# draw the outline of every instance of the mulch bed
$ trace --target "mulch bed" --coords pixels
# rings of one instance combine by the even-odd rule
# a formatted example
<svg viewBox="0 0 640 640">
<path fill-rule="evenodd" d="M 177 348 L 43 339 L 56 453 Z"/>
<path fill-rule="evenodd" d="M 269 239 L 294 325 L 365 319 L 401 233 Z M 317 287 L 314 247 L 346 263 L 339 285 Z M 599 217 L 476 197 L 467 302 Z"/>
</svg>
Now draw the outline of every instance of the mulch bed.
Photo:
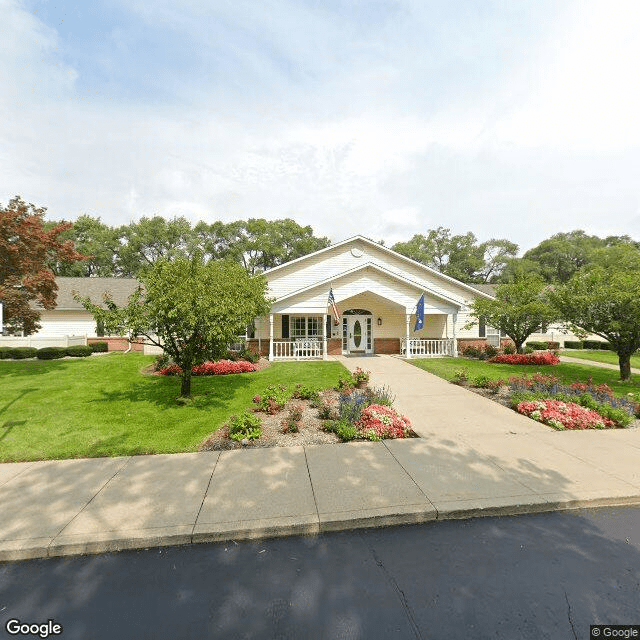
<svg viewBox="0 0 640 640">
<path fill-rule="evenodd" d="M 470 391 L 503 405 L 513 410 L 509 403 L 510 391 L 509 387 L 505 386 L 502 387 L 496 392 L 486 389 L 464 385 L 460 385 L 462 386 Z M 640 428 L 640 419 L 635 419 L 626 427 L 617 427 L 627 429 Z M 553 428 L 547 425 L 543 425 L 548 427 L 551 431 Z"/>
<path fill-rule="evenodd" d="M 255 440 L 251 440 L 245 445 L 227 438 L 224 427 L 219 429 L 208 437 L 202 444 L 198 450 L 203 451 L 243 449 L 269 447 L 283 447 L 324 444 L 336 444 L 341 442 L 337 435 L 321 430 L 324 422 L 318 416 L 318 408 L 311 407 L 310 401 L 295 399 L 289 402 L 286 407 L 277 413 L 272 415 L 262 412 L 255 412 L 261 419 L 262 436 Z M 298 433 L 283 433 L 281 424 L 288 414 L 288 407 L 293 404 L 297 404 L 303 407 L 302 422 Z M 321 392 L 321 398 L 338 400 L 338 392 L 331 390 Z"/>
</svg>

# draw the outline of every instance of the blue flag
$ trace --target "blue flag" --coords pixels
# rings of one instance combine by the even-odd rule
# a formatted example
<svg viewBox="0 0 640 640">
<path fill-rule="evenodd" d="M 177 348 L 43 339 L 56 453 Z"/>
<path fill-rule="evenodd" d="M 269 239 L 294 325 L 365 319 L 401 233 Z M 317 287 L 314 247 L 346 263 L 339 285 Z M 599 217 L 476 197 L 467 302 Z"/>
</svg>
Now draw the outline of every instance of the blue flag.
<svg viewBox="0 0 640 640">
<path fill-rule="evenodd" d="M 416 308 L 416 322 L 414 330 L 416 331 L 420 330 L 424 328 L 424 293 L 418 301 Z"/>
</svg>

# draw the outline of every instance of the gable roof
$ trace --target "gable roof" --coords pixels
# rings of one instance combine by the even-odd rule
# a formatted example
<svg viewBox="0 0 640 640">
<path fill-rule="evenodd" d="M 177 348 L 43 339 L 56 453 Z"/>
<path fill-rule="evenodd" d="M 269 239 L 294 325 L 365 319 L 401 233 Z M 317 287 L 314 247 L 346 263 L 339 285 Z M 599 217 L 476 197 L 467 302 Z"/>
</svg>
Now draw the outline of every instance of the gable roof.
<svg viewBox="0 0 640 640">
<path fill-rule="evenodd" d="M 261 274 L 266 276 L 295 264 L 314 258 L 319 255 L 348 244 L 357 241 L 361 242 L 393 256 L 436 276 L 465 289 L 477 295 L 479 293 L 486 297 L 492 297 L 494 295 L 476 288 L 472 285 L 457 280 L 419 262 L 405 256 L 371 239 L 361 235 L 356 235 L 344 240 L 309 254 L 300 257 L 267 270 Z"/>
<path fill-rule="evenodd" d="M 345 276 L 370 269 L 377 271 L 394 279 L 400 281 L 428 294 L 451 304 L 456 307 L 461 308 L 462 306 L 459 301 L 430 289 L 425 289 L 424 285 L 393 272 L 381 266 L 371 262 L 367 262 L 356 267 L 331 276 L 321 281 L 315 282 L 309 285 L 287 293 L 287 294 L 276 299 L 276 303 L 296 296 L 300 294 L 331 283 Z"/>
<path fill-rule="evenodd" d="M 94 304 L 102 304 L 104 292 L 110 294 L 117 306 L 122 307 L 126 306 L 129 297 L 141 284 L 137 279 L 131 278 L 99 277 L 56 277 L 56 282 L 58 289 L 56 303 L 56 310 L 84 310 L 83 305 L 74 299 L 75 292 L 84 297 L 89 297 Z"/>
<path fill-rule="evenodd" d="M 495 297 L 495 293 L 497 285 L 493 284 L 482 284 L 470 283 L 469 286 L 493 297 Z"/>
</svg>

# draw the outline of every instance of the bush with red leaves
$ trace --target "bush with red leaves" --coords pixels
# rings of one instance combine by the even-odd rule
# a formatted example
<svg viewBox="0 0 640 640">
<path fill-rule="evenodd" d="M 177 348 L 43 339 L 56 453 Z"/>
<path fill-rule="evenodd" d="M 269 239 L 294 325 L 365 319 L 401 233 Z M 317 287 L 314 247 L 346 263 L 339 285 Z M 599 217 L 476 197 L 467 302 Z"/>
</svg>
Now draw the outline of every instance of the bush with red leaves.
<svg viewBox="0 0 640 640">
<path fill-rule="evenodd" d="M 491 363 L 495 363 L 521 365 L 556 365 L 560 363 L 559 357 L 553 352 L 534 353 L 529 354 L 506 354 L 495 356 L 487 361 Z"/>
</svg>

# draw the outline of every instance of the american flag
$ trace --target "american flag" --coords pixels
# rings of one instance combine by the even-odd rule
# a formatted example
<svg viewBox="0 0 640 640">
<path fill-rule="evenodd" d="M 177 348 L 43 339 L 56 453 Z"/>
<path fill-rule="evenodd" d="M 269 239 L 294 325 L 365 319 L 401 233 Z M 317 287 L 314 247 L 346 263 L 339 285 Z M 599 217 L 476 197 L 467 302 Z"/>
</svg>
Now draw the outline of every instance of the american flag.
<svg viewBox="0 0 640 640">
<path fill-rule="evenodd" d="M 336 326 L 339 322 L 339 318 L 340 318 L 338 310 L 336 304 L 333 292 L 331 287 L 329 294 L 328 301 L 328 306 L 331 307 L 334 318 L 334 323 Z"/>
</svg>

